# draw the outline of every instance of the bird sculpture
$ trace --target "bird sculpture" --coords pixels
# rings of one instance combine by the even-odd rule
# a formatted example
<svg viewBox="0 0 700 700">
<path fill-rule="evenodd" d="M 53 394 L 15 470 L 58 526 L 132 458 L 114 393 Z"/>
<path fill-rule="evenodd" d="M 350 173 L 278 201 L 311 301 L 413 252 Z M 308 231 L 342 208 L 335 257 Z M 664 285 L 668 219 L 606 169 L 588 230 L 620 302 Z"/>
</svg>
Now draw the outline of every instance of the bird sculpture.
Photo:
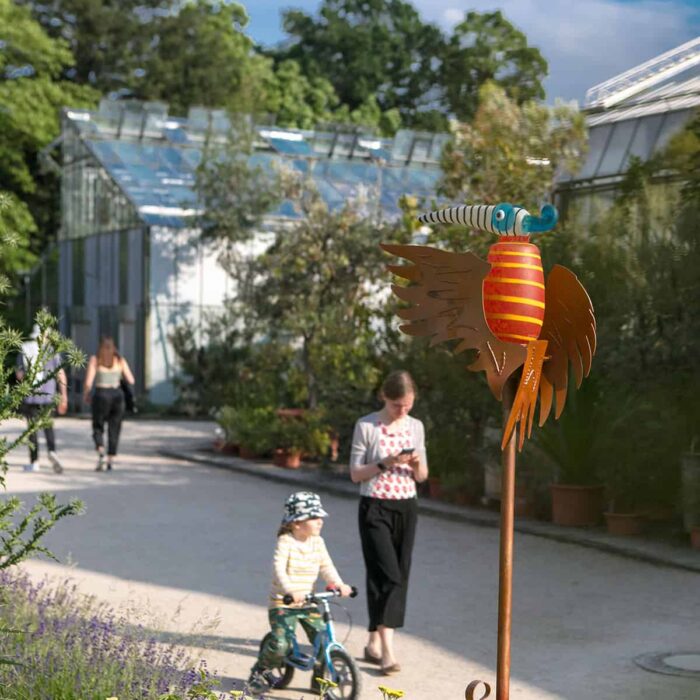
<svg viewBox="0 0 700 700">
<path fill-rule="evenodd" d="M 555 206 L 545 205 L 537 218 L 520 206 L 502 203 L 497 205 L 463 205 L 438 210 L 418 217 L 423 224 L 459 224 L 469 228 L 496 234 L 499 240 L 490 247 L 486 262 L 471 252 L 457 253 L 426 246 L 382 244 L 383 250 L 412 262 L 407 265 L 388 265 L 392 273 L 412 283 L 408 286 L 392 285 L 393 293 L 409 305 L 396 313 L 407 322 L 399 328 L 408 335 L 431 337 L 431 345 L 457 339 L 456 353 L 475 348 L 478 357 L 467 368 L 473 371 L 485 371 L 488 384 L 495 398 L 502 401 L 504 383 L 522 367 L 517 391 L 503 430 L 502 449 L 507 445 L 514 430 L 519 427 L 518 450 L 522 449 L 526 433 L 530 438 L 538 395 L 540 402 L 539 426 L 543 425 L 555 405 L 555 417 L 559 418 L 565 405 L 571 364 L 577 388 L 589 373 L 596 346 L 596 322 L 590 298 L 574 273 L 560 265 L 554 265 L 545 282 L 539 248 L 530 241 L 530 235 L 551 230 L 559 219 Z"/>
</svg>

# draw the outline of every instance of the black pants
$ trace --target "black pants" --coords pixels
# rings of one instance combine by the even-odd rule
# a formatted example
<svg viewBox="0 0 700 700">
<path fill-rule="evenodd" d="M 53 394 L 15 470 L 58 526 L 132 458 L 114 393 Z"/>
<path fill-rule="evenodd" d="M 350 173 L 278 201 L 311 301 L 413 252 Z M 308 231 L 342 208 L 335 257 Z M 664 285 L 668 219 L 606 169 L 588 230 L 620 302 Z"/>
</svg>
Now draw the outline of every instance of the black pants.
<svg viewBox="0 0 700 700">
<path fill-rule="evenodd" d="M 28 422 L 35 420 L 40 413 L 46 409 L 46 405 L 42 404 L 37 404 L 23 403 L 21 409 L 21 413 L 27 418 Z M 37 461 L 39 452 L 38 443 L 38 431 L 34 431 L 29 437 L 29 443 L 30 461 L 33 462 Z M 48 451 L 55 451 L 56 447 L 55 442 L 55 436 L 52 422 L 44 430 Z M 54 415 L 52 410 L 51 415 Z"/>
<path fill-rule="evenodd" d="M 362 496 L 359 507 L 359 527 L 366 570 L 366 582 L 370 632 L 375 631 L 379 625 L 394 628 L 403 627 L 404 621 L 408 584 L 417 518 L 417 499 L 387 500 Z"/>
<path fill-rule="evenodd" d="M 118 443 L 125 410 L 124 394 L 120 388 L 108 389 L 96 388 L 92 402 L 92 418 L 93 438 L 96 448 L 104 447 L 104 425 L 106 420 L 108 427 L 108 447 L 107 454 L 114 457 L 117 453 Z"/>
</svg>

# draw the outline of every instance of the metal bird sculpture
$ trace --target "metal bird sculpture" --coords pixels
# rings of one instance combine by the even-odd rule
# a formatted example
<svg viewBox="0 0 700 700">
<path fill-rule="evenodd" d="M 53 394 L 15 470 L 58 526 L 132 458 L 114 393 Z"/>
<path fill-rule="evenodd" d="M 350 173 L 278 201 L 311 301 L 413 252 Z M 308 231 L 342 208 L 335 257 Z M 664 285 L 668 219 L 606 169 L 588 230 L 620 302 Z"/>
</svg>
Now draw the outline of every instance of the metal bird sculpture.
<svg viewBox="0 0 700 700">
<path fill-rule="evenodd" d="M 518 449 L 522 449 L 526 433 L 530 438 L 538 394 L 540 402 L 539 426 L 545 424 L 554 402 L 556 419 L 560 416 L 566 401 L 570 362 L 578 388 L 589 372 L 596 345 L 596 323 L 590 298 L 574 273 L 562 266 L 554 265 L 545 282 L 539 249 L 530 240 L 530 235 L 551 230 L 556 224 L 559 215 L 552 205 L 544 205 L 538 218 L 521 207 L 503 203 L 497 205 L 459 206 L 438 210 L 418 217 L 425 224 L 461 224 L 467 227 L 496 234 L 499 240 L 490 247 L 486 262 L 471 252 L 456 253 L 425 246 L 381 244 L 385 251 L 410 261 L 411 265 L 389 265 L 390 272 L 413 283 L 409 286 L 392 285 L 393 292 L 410 306 L 398 310 L 398 315 L 408 322 L 399 328 L 408 335 L 431 337 L 431 344 L 454 340 L 460 340 L 455 352 L 476 348 L 478 358 L 467 367 L 473 371 L 485 371 L 489 387 L 497 400 L 501 401 L 504 384 L 519 368 L 523 367 L 514 401 L 503 430 L 502 449 L 507 445 L 514 430 L 519 425 Z"/>
</svg>

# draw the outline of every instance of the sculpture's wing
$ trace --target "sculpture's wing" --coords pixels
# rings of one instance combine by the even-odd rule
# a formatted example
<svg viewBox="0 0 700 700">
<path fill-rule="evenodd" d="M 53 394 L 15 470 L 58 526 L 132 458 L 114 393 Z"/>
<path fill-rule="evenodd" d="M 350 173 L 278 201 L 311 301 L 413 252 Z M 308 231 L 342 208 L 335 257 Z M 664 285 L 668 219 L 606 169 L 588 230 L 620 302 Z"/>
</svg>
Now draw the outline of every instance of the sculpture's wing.
<svg viewBox="0 0 700 700">
<path fill-rule="evenodd" d="M 399 327 L 407 335 L 431 337 L 431 344 L 457 339 L 461 341 L 454 351 L 459 352 L 469 349 L 477 349 L 478 357 L 468 368 L 473 371 L 485 370 L 492 393 L 501 401 L 503 385 L 510 375 L 525 362 L 527 351 L 524 346 L 502 341 L 495 337 L 487 325 L 483 309 L 482 289 L 483 281 L 492 266 L 472 253 L 456 253 L 424 246 L 381 244 L 385 251 L 411 261 L 411 265 L 389 265 L 389 271 L 415 284 L 407 287 L 392 285 L 392 289 L 397 296 L 411 305 L 407 308 L 398 309 L 398 316 L 410 322 Z"/>
<path fill-rule="evenodd" d="M 572 365 L 577 389 L 581 384 L 583 378 L 589 374 L 596 347 L 596 324 L 592 303 L 586 291 L 574 273 L 562 266 L 555 264 L 548 276 L 545 287 L 545 316 L 539 339 L 547 341 L 547 357 L 544 363 L 540 385 L 540 409 L 539 426 L 543 425 L 548 418 L 555 397 L 555 417 L 559 418 L 564 407 L 568 388 L 569 361 Z"/>
</svg>

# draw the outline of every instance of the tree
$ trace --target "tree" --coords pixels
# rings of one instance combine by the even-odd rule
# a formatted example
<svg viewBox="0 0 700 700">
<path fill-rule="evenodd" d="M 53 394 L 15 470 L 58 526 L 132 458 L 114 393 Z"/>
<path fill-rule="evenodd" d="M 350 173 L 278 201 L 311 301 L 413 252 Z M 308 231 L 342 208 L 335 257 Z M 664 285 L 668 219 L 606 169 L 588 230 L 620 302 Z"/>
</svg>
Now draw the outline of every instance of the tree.
<svg viewBox="0 0 700 700">
<path fill-rule="evenodd" d="M 487 82 L 494 82 L 503 88 L 507 96 L 519 104 L 532 100 L 544 98 L 545 94 L 541 81 L 547 74 L 547 63 L 538 49 L 529 46 L 525 35 L 514 27 L 500 12 L 480 13 L 471 11 L 466 14 L 464 21 L 456 26 L 444 50 L 441 72 L 441 78 L 450 112 L 461 120 L 467 121 L 472 119 L 477 110 L 480 89 Z"/>
<path fill-rule="evenodd" d="M 162 99 L 168 101 L 174 113 L 186 113 L 189 106 L 196 105 L 224 108 L 243 113 L 256 113 L 266 102 L 266 85 L 273 80 L 271 62 L 255 52 L 253 41 L 243 32 L 249 19 L 243 6 L 237 3 L 225 3 L 221 0 L 195 0 L 184 4 L 177 13 L 155 18 L 151 21 L 151 30 L 157 40 L 147 54 L 142 67 L 143 77 L 132 81 L 136 96 L 146 99 Z"/>
<path fill-rule="evenodd" d="M 362 203 L 349 203 L 339 211 L 330 211 L 310 180 L 301 180 L 290 174 L 283 174 L 284 193 L 295 203 L 300 215 L 299 221 L 277 237 L 269 248 L 251 263 L 253 284 L 244 290 L 242 302 L 246 310 L 247 326 L 257 328 L 269 338 L 281 340 L 299 348 L 299 362 L 306 386 L 306 400 L 309 408 L 315 408 L 333 396 L 332 405 L 337 406 L 358 390 L 365 392 L 374 379 L 372 361 L 375 345 L 372 320 L 381 310 L 375 296 L 379 279 L 384 276 L 383 256 L 377 244 L 386 237 L 393 240 L 396 236 L 375 223 L 363 209 Z M 347 407 L 356 403 L 348 399 Z"/>
<path fill-rule="evenodd" d="M 298 10 L 289 10 L 283 13 L 285 31 L 291 36 L 291 42 L 274 53 L 278 60 L 292 58 L 299 62 L 304 73 L 311 77 L 323 76 L 331 82 L 340 100 L 350 111 L 358 109 L 374 97 L 382 112 L 397 108 L 407 123 L 416 123 L 421 111 L 433 109 L 439 86 L 439 76 L 435 65 L 444 44 L 443 34 L 436 26 L 423 22 L 414 7 L 404 0 L 323 0 L 317 19 Z"/>
<path fill-rule="evenodd" d="M 505 201 L 521 205 L 536 211 L 541 203 L 551 199 L 555 175 L 563 170 L 574 171 L 579 167 L 586 148 L 586 138 L 583 116 L 568 106 L 558 104 L 552 108 L 531 101 L 520 105 L 508 96 L 503 88 L 493 83 L 488 83 L 481 88 L 479 95 L 479 106 L 471 123 L 459 123 L 454 126 L 454 140 L 447 146 L 443 160 L 444 177 L 440 192 L 455 201 L 468 199 L 469 203 L 494 203 Z"/>
<path fill-rule="evenodd" d="M 121 90 L 131 91 L 136 73 L 143 69 L 143 61 L 154 38 L 153 32 L 154 22 L 158 17 L 172 13 L 177 4 L 174 0 L 52 0 L 48 3 L 34 0 L 17 0 L 17 4 L 27 7 L 49 36 L 64 41 L 74 57 L 76 62 L 63 67 L 62 77 L 79 84 L 92 86 L 102 93 Z"/>
<path fill-rule="evenodd" d="M 95 91 L 61 80 L 62 72 L 74 64 L 70 51 L 64 41 L 50 38 L 32 18 L 27 8 L 17 6 L 10 0 L 0 0 L 0 129 L 0 189 L 6 191 L 8 202 L 5 215 L 19 243 L 9 251 L 1 266 L 6 272 L 27 266 L 49 237 L 56 229 L 56 205 L 58 189 L 56 179 L 41 172 L 37 153 L 59 134 L 59 109 L 66 104 L 77 107 L 92 105 L 97 97 Z"/>
</svg>

